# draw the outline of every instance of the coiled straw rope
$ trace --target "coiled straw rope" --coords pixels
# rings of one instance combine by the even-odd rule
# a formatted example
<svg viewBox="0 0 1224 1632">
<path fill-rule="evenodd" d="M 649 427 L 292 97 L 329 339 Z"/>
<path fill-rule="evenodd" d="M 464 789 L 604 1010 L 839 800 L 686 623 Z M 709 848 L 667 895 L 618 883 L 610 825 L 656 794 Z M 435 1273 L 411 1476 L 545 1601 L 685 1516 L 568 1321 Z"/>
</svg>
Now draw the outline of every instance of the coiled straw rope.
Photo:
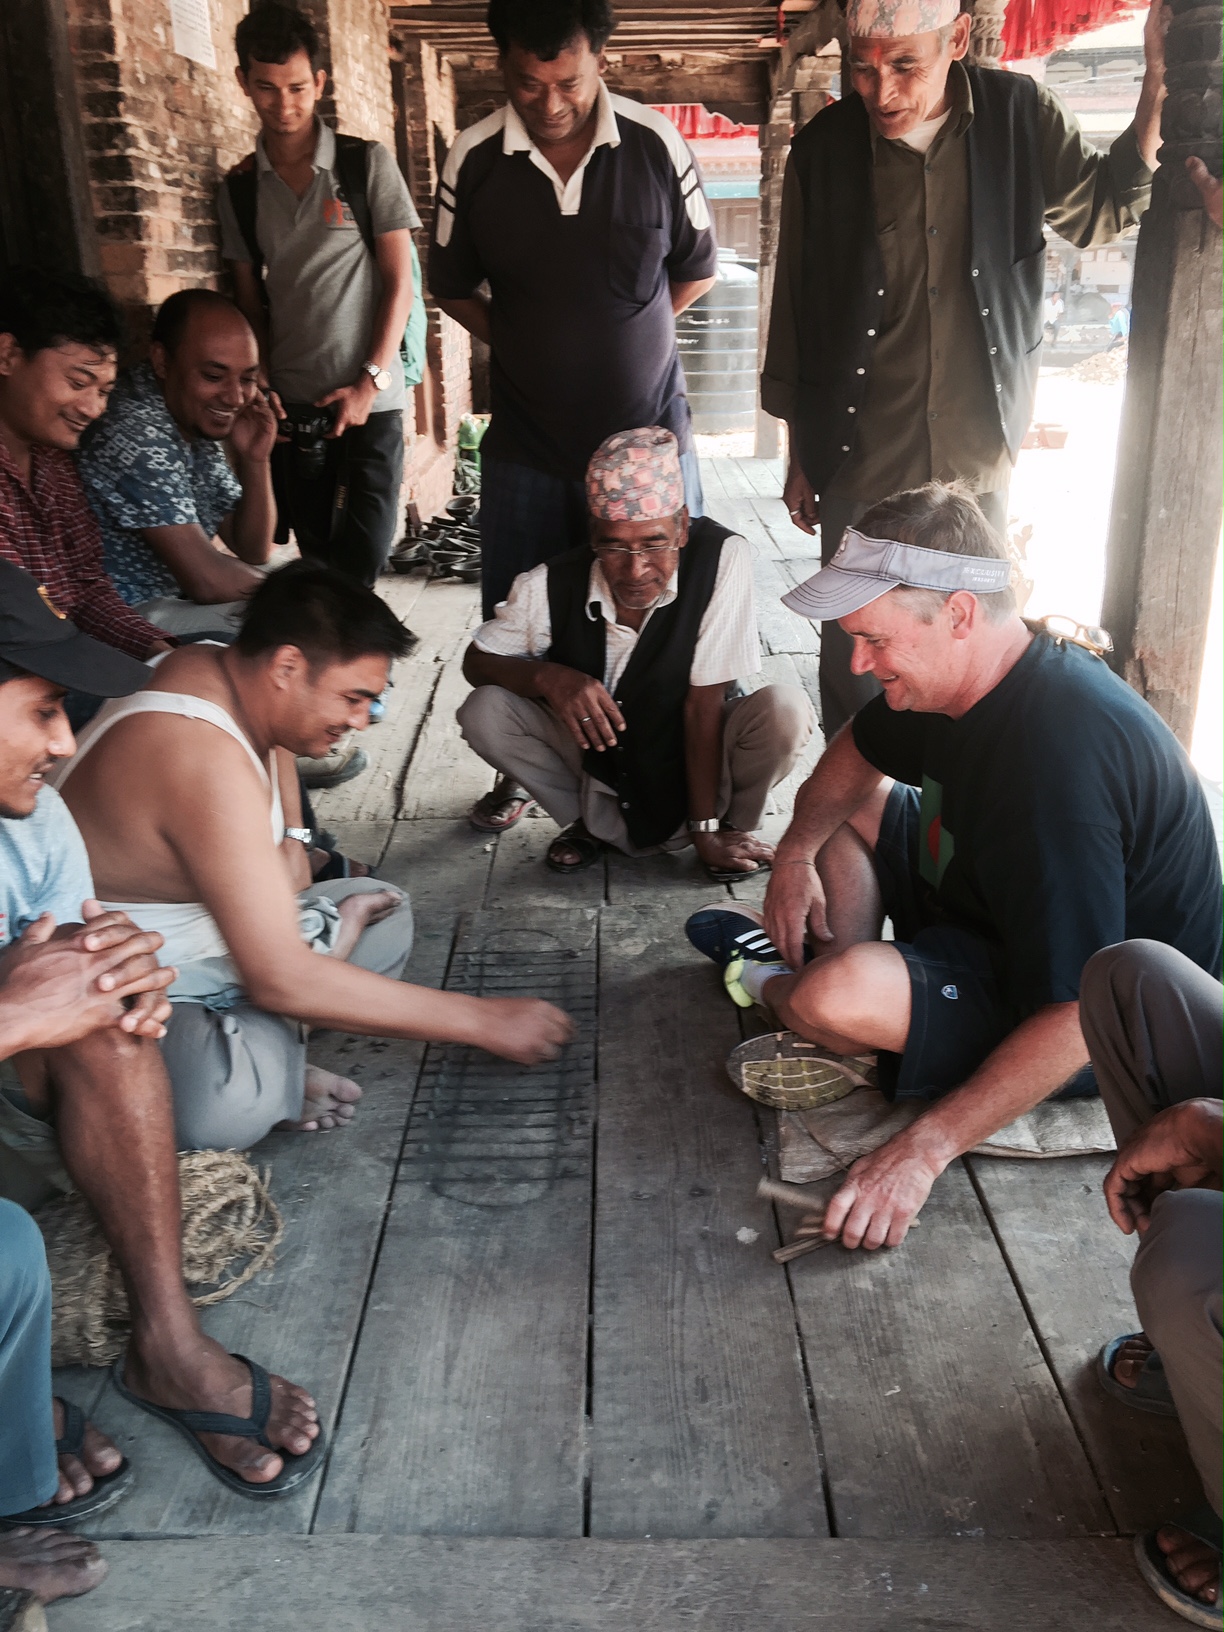
<svg viewBox="0 0 1224 1632">
<path fill-rule="evenodd" d="M 270 1265 L 284 1233 L 284 1221 L 268 1190 L 270 1168 L 261 1173 L 237 1151 L 196 1151 L 178 1155 L 182 1213 L 183 1277 L 198 1308 L 224 1300 Z M 92 1210 L 78 1191 L 43 1206 L 36 1215 L 45 1240 L 53 1290 L 52 1364 L 104 1366 L 124 1349 L 130 1327 L 128 1304 L 119 1271 Z"/>
</svg>

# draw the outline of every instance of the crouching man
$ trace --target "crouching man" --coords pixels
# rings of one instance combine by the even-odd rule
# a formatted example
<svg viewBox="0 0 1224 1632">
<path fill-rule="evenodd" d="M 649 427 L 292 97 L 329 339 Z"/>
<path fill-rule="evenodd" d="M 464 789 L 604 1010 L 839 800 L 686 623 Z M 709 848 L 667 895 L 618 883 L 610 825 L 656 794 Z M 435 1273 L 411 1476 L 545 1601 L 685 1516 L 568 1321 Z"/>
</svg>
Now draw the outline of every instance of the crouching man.
<svg viewBox="0 0 1224 1632">
<path fill-rule="evenodd" d="M 877 1051 L 884 1092 L 931 1101 L 910 1127 L 855 1164 L 827 1210 L 825 1233 L 851 1247 L 899 1244 L 947 1164 L 1061 1088 L 1092 1090 L 1077 1004 L 1084 965 L 1100 948 L 1134 937 L 1163 941 L 1218 978 L 1221 958 L 1221 877 L 1210 817 L 1197 777 L 1172 734 L 1151 708 L 1087 649 L 1028 628 L 1016 611 L 1004 549 L 974 500 L 935 483 L 877 504 L 846 536 L 832 563 L 784 599 L 812 618 L 836 619 L 853 641 L 853 672 L 876 675 L 883 690 L 836 735 L 797 798 L 792 824 L 780 842 L 762 916 L 730 904 L 694 914 L 687 929 L 692 942 L 723 965 L 728 990 L 740 1002 L 764 1001 L 799 1036 L 838 1053 Z M 879 941 L 884 916 L 893 920 L 895 943 Z M 805 937 L 815 954 L 805 968 Z"/>
<path fill-rule="evenodd" d="M 350 1117 L 356 1086 L 306 1064 L 306 1028 L 318 1025 L 364 1035 L 469 1043 L 527 1065 L 556 1055 L 573 1031 L 567 1016 L 543 1001 L 482 998 L 424 989 L 399 980 L 412 946 L 413 921 L 408 898 L 368 877 L 311 885 L 305 848 L 310 832 L 285 825 L 284 754 L 322 754 L 337 737 L 367 723 L 369 705 L 387 685 L 390 661 L 405 651 L 410 635 L 375 593 L 327 567 L 298 562 L 271 573 L 252 597 L 233 645 L 194 644 L 164 658 L 144 692 L 108 705 L 85 733 L 59 784 L 85 839 L 101 897 L 165 939 L 165 955 L 180 971 L 170 995 L 174 1010 L 162 1048 L 171 1080 L 180 1148 L 246 1148 L 285 1121 L 309 1131 Z"/>
<path fill-rule="evenodd" d="M 563 828 L 545 858 L 555 872 L 574 872 L 593 864 L 605 844 L 635 857 L 694 844 L 707 869 L 720 880 L 770 866 L 774 848 L 756 837 L 770 789 L 787 775 L 812 733 L 815 713 L 799 689 L 773 686 L 729 699 L 729 685 L 760 670 L 749 544 L 712 520 L 688 518 L 676 438 L 664 429 L 649 426 L 612 435 L 593 454 L 585 477 L 591 541 L 523 574 L 468 648 L 463 672 L 476 688 L 457 712 L 464 738 L 507 782 L 520 784 Z"/>
</svg>

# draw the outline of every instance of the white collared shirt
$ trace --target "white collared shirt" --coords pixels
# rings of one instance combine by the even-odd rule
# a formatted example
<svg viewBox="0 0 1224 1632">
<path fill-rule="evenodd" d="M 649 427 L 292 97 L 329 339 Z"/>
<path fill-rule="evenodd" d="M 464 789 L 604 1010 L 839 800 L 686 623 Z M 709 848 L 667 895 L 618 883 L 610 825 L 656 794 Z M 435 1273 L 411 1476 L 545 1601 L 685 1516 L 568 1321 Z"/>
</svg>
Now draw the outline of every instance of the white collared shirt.
<svg viewBox="0 0 1224 1632">
<path fill-rule="evenodd" d="M 745 538 L 733 534 L 723 542 L 713 593 L 701 621 L 690 671 L 691 686 L 721 685 L 760 672 L 761 662 L 755 610 L 751 547 Z M 494 655 L 536 659 L 546 658 L 552 643 L 546 562 L 516 577 L 507 600 L 497 605 L 493 618 L 481 626 L 472 637 L 477 647 Z M 588 579 L 587 614 L 593 621 L 602 615 L 606 626 L 604 686 L 613 693 L 653 612 L 676 599 L 678 572 L 643 620 L 641 631 L 616 622 L 615 601 L 597 560 Z"/>
<path fill-rule="evenodd" d="M 552 183 L 561 215 L 576 216 L 580 210 L 585 169 L 600 146 L 619 147 L 620 137 L 611 95 L 601 79 L 595 107 L 596 121 L 594 135 L 587 152 L 567 182 L 563 182 L 551 163 L 536 145 L 512 104 L 506 105 L 502 149 L 503 153 L 528 152 L 531 163 L 544 173 Z"/>
</svg>

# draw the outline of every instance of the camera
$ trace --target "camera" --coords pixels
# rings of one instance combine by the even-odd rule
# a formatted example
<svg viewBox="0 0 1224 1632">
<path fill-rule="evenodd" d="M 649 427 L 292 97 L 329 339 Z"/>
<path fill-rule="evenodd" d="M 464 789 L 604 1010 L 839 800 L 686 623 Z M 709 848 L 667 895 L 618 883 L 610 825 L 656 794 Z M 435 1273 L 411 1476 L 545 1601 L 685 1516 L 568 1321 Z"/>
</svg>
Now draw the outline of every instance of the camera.
<svg viewBox="0 0 1224 1632">
<path fill-rule="evenodd" d="M 290 440 L 294 473 L 302 480 L 317 480 L 323 476 L 327 454 L 327 437 L 335 425 L 336 407 L 319 408 L 313 404 L 283 403 L 285 415 L 281 430 Z"/>
</svg>

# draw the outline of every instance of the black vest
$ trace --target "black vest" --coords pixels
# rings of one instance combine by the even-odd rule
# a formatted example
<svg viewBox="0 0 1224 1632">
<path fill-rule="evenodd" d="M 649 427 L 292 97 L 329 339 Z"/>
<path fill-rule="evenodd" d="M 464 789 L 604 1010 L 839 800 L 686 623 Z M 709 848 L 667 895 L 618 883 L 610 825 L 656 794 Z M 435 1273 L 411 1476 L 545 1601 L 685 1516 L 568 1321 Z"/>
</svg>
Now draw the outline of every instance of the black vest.
<svg viewBox="0 0 1224 1632">
<path fill-rule="evenodd" d="M 796 137 L 790 152 L 804 200 L 804 239 L 799 323 L 798 450 L 803 469 L 817 494 L 827 487 L 851 450 L 885 302 L 883 262 L 875 231 L 870 124 L 862 98 L 853 93 L 823 109 Z M 978 298 L 980 326 L 965 342 L 983 347 L 994 383 L 1003 437 L 1014 461 L 1030 419 L 1040 355 L 1045 254 L 1042 232 L 1045 208 L 1036 84 L 1025 75 L 969 67 L 974 113 L 967 131 L 970 214 L 970 271 Z"/>
<path fill-rule="evenodd" d="M 691 520 L 687 544 L 680 554 L 676 600 L 652 613 L 613 693 L 626 723 L 617 748 L 584 753 L 583 767 L 587 774 L 616 791 L 631 841 L 638 849 L 665 843 L 684 823 L 688 814 L 684 713 L 693 657 L 702 618 L 713 594 L 723 542 L 732 532 L 706 517 Z M 585 544 L 550 560 L 547 577 L 552 639 L 548 660 L 580 671 L 602 681 L 605 673 L 606 627 L 603 617 L 588 615 L 588 587 L 593 555 Z"/>
</svg>

